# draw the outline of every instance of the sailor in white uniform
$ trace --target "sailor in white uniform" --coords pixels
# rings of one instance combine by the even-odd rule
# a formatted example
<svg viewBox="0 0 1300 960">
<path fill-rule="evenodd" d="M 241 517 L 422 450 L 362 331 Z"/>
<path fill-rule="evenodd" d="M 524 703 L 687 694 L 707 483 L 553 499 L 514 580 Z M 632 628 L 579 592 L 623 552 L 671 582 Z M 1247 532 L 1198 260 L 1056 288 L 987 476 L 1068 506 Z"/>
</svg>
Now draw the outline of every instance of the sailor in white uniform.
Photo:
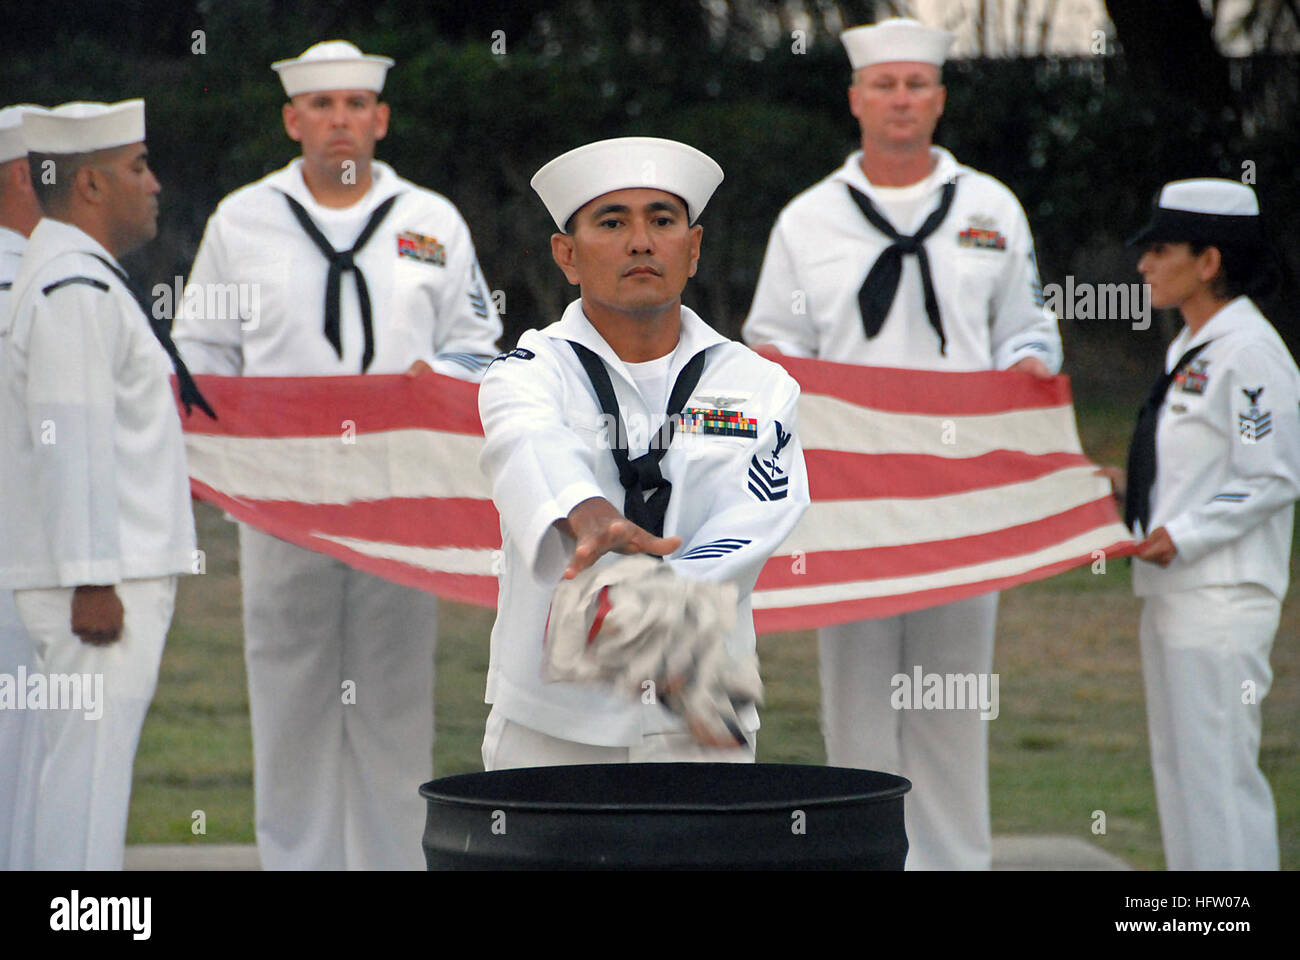
<svg viewBox="0 0 1300 960">
<path fill-rule="evenodd" d="M 796 421 L 798 386 L 781 368 L 718 334 L 681 303 L 681 293 L 698 262 L 702 230 L 695 222 L 723 175 L 716 163 L 690 146 L 654 138 L 624 138 L 585 145 L 546 164 L 531 181 L 561 232 L 552 236 L 552 256 L 581 294 L 549 328 L 529 331 L 491 367 L 479 391 L 486 441 L 481 461 L 501 517 L 504 559 L 485 699 L 493 705 L 482 748 L 486 769 L 576 763 L 659 761 L 753 761 L 758 717 L 752 705 L 738 711 L 744 741 L 697 738 L 653 696 L 630 700 L 613 690 L 542 680 L 543 644 L 552 597 L 560 580 L 624 552 L 662 555 L 681 578 L 737 584 L 740 612 L 726 647 L 735 656 L 754 653 L 751 593 L 760 569 L 808 506 L 807 480 Z M 678 413 L 668 444 L 660 428 Z"/>
<path fill-rule="evenodd" d="M 1167 867 L 1172 870 L 1279 869 L 1276 812 L 1268 782 L 1258 766 L 1262 703 L 1271 686 L 1270 653 L 1288 585 L 1294 502 L 1300 495 L 1300 372 L 1284 343 L 1250 297 L 1267 291 L 1272 279 L 1253 189 L 1233 180 L 1199 179 L 1171 182 L 1161 190 L 1153 221 L 1131 241 L 1144 249 L 1137 268 L 1150 288 L 1153 307 L 1177 307 L 1186 324 L 1168 348 L 1164 370 L 1141 412 L 1131 447 L 1127 480 L 1126 518 L 1142 541 L 1133 570 L 1134 593 L 1144 598 L 1140 634 L 1153 770 Z"/>
<path fill-rule="evenodd" d="M 35 804 L 41 742 L 40 711 L 17 709 L 0 697 L 0 870 L 32 868 Z M 42 215 L 31 184 L 22 124 L 23 110 L 34 108 L 14 106 L 0 110 L 0 326 L 9 308 L 12 282 L 18 270 L 27 238 Z M 18 678 L 20 670 L 33 671 L 34 656 L 31 642 L 17 614 L 11 590 L 0 588 L 0 677 Z M 14 493 L 3 484 L 4 472 L 0 470 L 0 542 L 9 538 L 5 523 L 14 512 Z M 4 356 L 0 351 L 0 383 L 5 381 Z"/>
<path fill-rule="evenodd" d="M 45 743 L 36 813 L 34 862 L 37 869 L 120 869 L 123 861 L 133 757 L 156 682 L 178 576 L 193 570 L 195 542 L 181 425 L 169 379 L 176 372 L 187 407 L 209 408 L 185 372 L 165 331 L 153 329 L 117 260 L 156 235 L 158 183 L 147 164 L 143 100 L 115 104 L 75 103 L 24 115 L 24 134 L 33 170 L 54 169 L 54 178 L 32 178 L 45 216 L 32 232 L 11 291 L 11 309 L 0 330 L 5 375 L 1 413 L 5 449 L 5 500 L 20 505 L 9 517 L 9 534 L 0 545 L 0 585 L 14 588 L 17 607 L 34 645 L 37 668 L 46 680 Z"/>
<path fill-rule="evenodd" d="M 303 146 L 301 158 L 226 197 L 209 220 L 190 275 L 176 341 L 195 372 L 247 376 L 320 376 L 434 372 L 477 381 L 495 354 L 500 322 L 464 220 L 447 198 L 407 181 L 374 157 L 375 142 L 386 135 L 390 108 L 378 100 L 391 59 L 366 55 L 344 40 L 316 44 L 297 58 L 273 64 L 291 101 L 282 108 L 285 130 Z M 262 864 L 267 869 L 420 869 L 424 809 L 417 786 L 432 777 L 434 656 L 437 604 L 433 595 L 384 580 L 240 524 L 240 560 L 254 753 L 257 838 Z M 343 696 L 349 681 L 356 697 Z"/>
<path fill-rule="evenodd" d="M 774 225 L 743 336 L 750 345 L 771 344 L 787 354 L 864 365 L 950 371 L 1013 369 L 1047 377 L 1061 368 L 1061 346 L 1055 318 L 1044 308 L 1029 227 L 1014 194 L 994 178 L 962 165 L 931 141 L 946 98 L 939 74 L 953 35 L 904 18 L 842 33 L 854 72 L 848 103 L 861 128 L 861 146 L 839 170 L 790 201 Z M 997 593 L 893 617 L 819 629 L 823 729 L 829 764 L 896 772 L 914 782 L 905 804 L 909 843 L 908 869 L 989 869 L 991 840 L 987 778 L 987 724 L 975 710 L 896 710 L 891 707 L 891 677 L 919 668 L 941 674 L 988 674 L 992 669 Z"/>
</svg>

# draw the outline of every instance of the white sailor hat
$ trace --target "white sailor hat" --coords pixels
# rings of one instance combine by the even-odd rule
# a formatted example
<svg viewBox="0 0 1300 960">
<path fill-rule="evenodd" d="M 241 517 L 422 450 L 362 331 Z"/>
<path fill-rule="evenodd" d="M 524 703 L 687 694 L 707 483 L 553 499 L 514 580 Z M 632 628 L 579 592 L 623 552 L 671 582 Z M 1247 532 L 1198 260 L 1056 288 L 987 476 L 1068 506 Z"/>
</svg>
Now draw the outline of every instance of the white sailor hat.
<svg viewBox="0 0 1300 960">
<path fill-rule="evenodd" d="M 911 18 L 890 18 L 875 24 L 853 27 L 839 34 L 854 70 L 880 63 L 891 62 L 922 62 L 942 66 L 955 35 L 945 30 L 928 27 Z"/>
<path fill-rule="evenodd" d="M 1158 195 L 1152 220 L 1128 241 L 1130 246 L 1162 242 L 1185 242 L 1199 245 L 1242 244 L 1256 244 L 1262 241 L 1259 219 L 1259 205 L 1254 189 L 1233 179 L 1200 178 L 1175 181 L 1165 184 Z"/>
<path fill-rule="evenodd" d="M 657 189 L 679 196 L 685 203 L 690 224 L 696 221 L 723 178 L 723 170 L 712 158 L 691 146 L 666 139 L 646 137 L 625 137 L 594 142 L 571 150 L 545 164 L 529 181 L 562 232 L 571 216 L 591 200 L 618 189 L 643 188 Z"/>
<path fill-rule="evenodd" d="M 27 105 L 15 105 L 0 110 L 0 164 L 26 156 L 27 149 L 23 132 L 23 115 L 25 111 L 40 109 Z"/>
<path fill-rule="evenodd" d="M 60 154 L 84 153 L 141 142 L 145 140 L 145 100 L 137 98 L 110 104 L 97 102 L 72 102 L 59 105 L 50 110 L 23 110 L 23 136 L 28 152 Z"/>
<path fill-rule="evenodd" d="M 378 94 L 382 91 L 388 69 L 394 65 L 394 60 L 387 57 L 363 54 L 359 48 L 346 41 L 335 40 L 318 43 L 310 47 L 297 58 L 278 61 L 270 66 L 278 73 L 287 96 L 322 90 L 369 90 Z"/>
</svg>

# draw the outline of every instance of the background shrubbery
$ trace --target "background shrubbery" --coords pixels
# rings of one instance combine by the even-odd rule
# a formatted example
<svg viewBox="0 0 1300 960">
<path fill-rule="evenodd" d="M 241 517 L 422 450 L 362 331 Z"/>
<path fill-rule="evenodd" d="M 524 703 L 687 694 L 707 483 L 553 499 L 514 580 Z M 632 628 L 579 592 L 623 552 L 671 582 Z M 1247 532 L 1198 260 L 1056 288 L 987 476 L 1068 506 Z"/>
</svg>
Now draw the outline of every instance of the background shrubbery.
<svg viewBox="0 0 1300 960">
<path fill-rule="evenodd" d="M 846 107 L 847 65 L 831 31 L 813 34 L 804 53 L 793 53 L 789 37 L 734 23 L 722 33 L 694 0 L 655 3 L 421 4 L 402 0 L 365 4 L 139 1 L 90 7 L 60 1 L 17 12 L 17 25 L 0 42 L 0 102 L 146 97 L 153 163 L 165 187 L 160 238 L 129 264 L 146 286 L 187 272 L 208 214 L 225 193 L 282 165 L 296 153 L 280 126 L 281 89 L 268 65 L 324 38 L 340 36 L 397 59 L 385 92 L 395 119 L 379 154 L 403 175 L 450 196 L 470 222 L 489 283 L 505 293 L 507 347 L 522 330 L 550 322 L 572 295 L 549 256 L 550 221 L 526 181 L 544 161 L 582 142 L 619 135 L 659 135 L 688 141 L 720 160 L 727 177 L 705 215 L 705 258 L 687 300 L 724 333 L 735 336 L 746 313 L 771 223 L 788 198 L 830 172 L 855 145 L 858 130 Z M 963 162 L 996 175 L 1018 193 L 1034 229 L 1044 282 L 1135 282 L 1134 259 L 1122 241 L 1145 220 L 1154 190 L 1168 178 L 1197 175 L 1241 176 L 1249 163 L 1285 266 L 1286 286 L 1265 310 L 1293 344 L 1300 257 L 1300 131 L 1296 126 L 1300 68 L 1295 57 L 1267 55 L 1227 63 L 1233 103 L 1216 112 L 1176 85 L 1160 84 L 1118 55 L 1064 60 L 1036 58 L 954 61 L 945 69 L 950 101 L 937 138 Z M 1141 334 L 1122 321 L 1066 320 L 1067 366 L 1079 389 L 1137 398 L 1176 322 L 1165 316 Z"/>
</svg>

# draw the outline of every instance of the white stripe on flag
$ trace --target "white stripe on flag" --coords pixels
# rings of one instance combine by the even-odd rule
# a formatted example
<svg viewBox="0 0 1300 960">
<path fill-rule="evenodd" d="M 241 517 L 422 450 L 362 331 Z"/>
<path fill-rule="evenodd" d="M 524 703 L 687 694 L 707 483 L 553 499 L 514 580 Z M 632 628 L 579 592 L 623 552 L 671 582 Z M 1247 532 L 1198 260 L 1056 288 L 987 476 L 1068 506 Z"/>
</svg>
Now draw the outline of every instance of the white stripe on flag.
<svg viewBox="0 0 1300 960">
<path fill-rule="evenodd" d="M 448 548 L 425 548 L 318 533 L 313 536 L 339 544 L 367 556 L 399 562 L 423 569 L 445 573 L 496 576 L 491 559 L 495 551 L 486 549 Z"/>
<path fill-rule="evenodd" d="M 825 395 L 802 394 L 799 406 L 799 429 L 804 450 L 820 449 L 863 454 L 925 454 L 957 459 L 979 456 L 997 450 L 1020 451 L 1034 455 L 1080 450 L 1071 406 L 1066 406 L 1013 411 L 989 415 L 954 415 L 908 414 L 877 411 Z"/>
<path fill-rule="evenodd" d="M 308 504 L 345 504 L 355 501 L 394 498 L 461 498 L 490 499 L 491 492 L 476 463 L 484 441 L 479 437 L 414 428 L 373 433 L 357 433 L 354 443 L 345 443 L 342 437 L 233 437 L 195 433 L 186 434 L 187 452 L 191 476 L 234 498 L 295 501 Z"/>
<path fill-rule="evenodd" d="M 753 609 L 766 609 L 803 606 L 869 598 L 900 596 L 920 591 L 952 587 L 1011 576 L 1073 558 L 1090 556 L 1093 551 L 1130 538 L 1128 531 L 1119 523 L 1092 530 L 1066 541 L 1032 553 L 1013 556 L 989 562 L 907 577 L 756 590 L 753 595 Z"/>
<path fill-rule="evenodd" d="M 1090 465 L 1063 469 L 1032 480 L 941 497 L 834 501 L 814 500 L 798 525 L 775 554 L 788 555 L 796 550 L 808 553 L 826 550 L 863 549 L 942 541 L 997 531 L 1046 518 L 1110 495 L 1109 482 L 1094 475 L 1096 468 Z"/>
</svg>

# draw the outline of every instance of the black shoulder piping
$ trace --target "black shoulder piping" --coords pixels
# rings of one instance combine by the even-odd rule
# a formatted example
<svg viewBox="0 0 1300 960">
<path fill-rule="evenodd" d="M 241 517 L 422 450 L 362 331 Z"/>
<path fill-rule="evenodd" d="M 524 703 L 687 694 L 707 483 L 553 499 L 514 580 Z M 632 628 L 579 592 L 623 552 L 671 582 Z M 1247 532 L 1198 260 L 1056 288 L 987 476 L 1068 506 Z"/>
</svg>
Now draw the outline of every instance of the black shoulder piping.
<svg viewBox="0 0 1300 960">
<path fill-rule="evenodd" d="M 103 281 L 94 278 L 83 276 L 72 276 L 50 284 L 41 289 L 44 296 L 48 296 L 53 292 L 65 286 L 76 284 L 88 285 L 105 292 L 109 290 L 108 284 Z"/>
</svg>

